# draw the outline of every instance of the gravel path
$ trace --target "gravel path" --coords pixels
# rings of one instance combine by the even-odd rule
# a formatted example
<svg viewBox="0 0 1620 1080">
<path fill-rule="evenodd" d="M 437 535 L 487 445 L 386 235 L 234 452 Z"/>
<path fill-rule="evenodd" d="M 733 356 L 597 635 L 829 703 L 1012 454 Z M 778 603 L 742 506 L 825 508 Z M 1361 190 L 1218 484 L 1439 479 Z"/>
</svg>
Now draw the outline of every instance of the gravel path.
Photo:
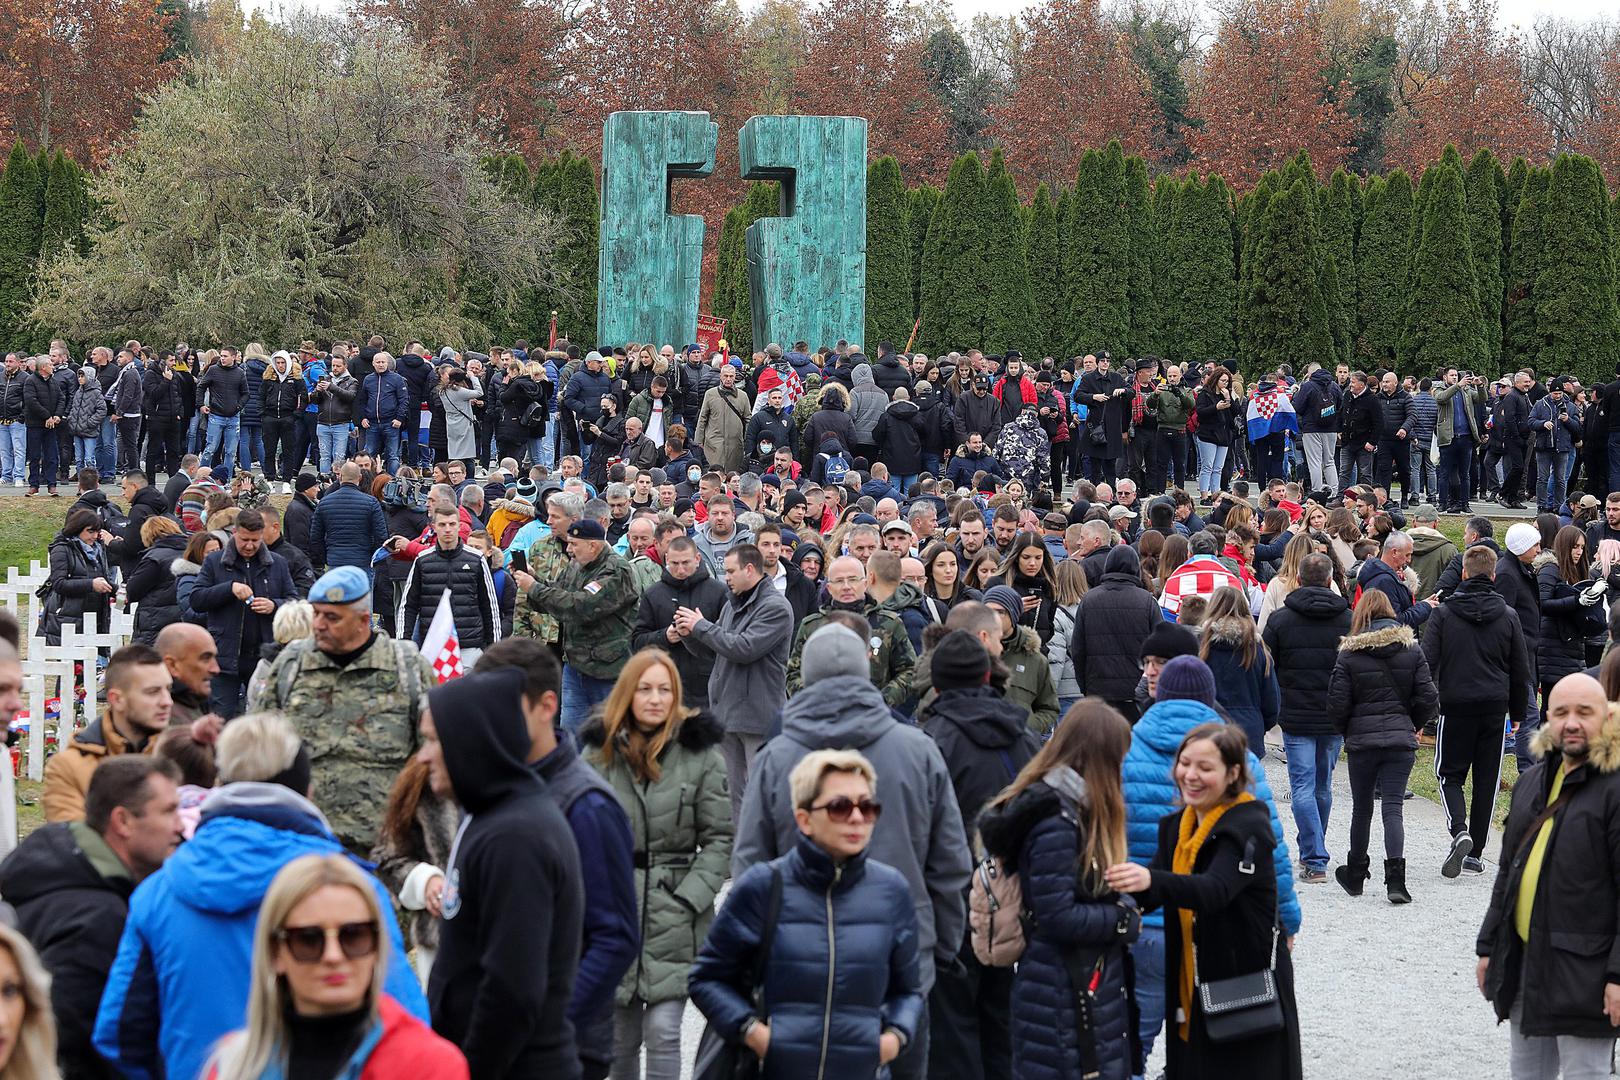
<svg viewBox="0 0 1620 1080">
<path fill-rule="evenodd" d="M 1306 1080 L 1378 1080 L 1408 1076 L 1467 1077 L 1473 1080 L 1507 1076 L 1507 1035 L 1474 987 L 1474 941 L 1494 881 L 1500 836 L 1493 832 L 1484 875 L 1445 880 L 1438 871 L 1448 846 L 1441 807 L 1420 797 L 1405 802 L 1408 887 L 1415 902 L 1399 907 L 1387 903 L 1382 889 L 1380 820 L 1375 812 L 1372 835 L 1373 876 L 1361 898 L 1351 898 L 1334 882 L 1298 887 L 1305 920 L 1293 954 Z M 1351 801 L 1343 762 L 1335 774 L 1335 799 L 1327 845 L 1337 865 L 1346 851 Z M 1275 794 L 1291 853 L 1295 847 L 1286 768 L 1275 752 L 1266 759 L 1267 778 Z M 687 1077 L 703 1026 L 702 1016 L 689 1004 L 682 1029 Z M 1163 1066 L 1162 1048 L 1151 1061 L 1148 1076 L 1157 1076 Z"/>
</svg>

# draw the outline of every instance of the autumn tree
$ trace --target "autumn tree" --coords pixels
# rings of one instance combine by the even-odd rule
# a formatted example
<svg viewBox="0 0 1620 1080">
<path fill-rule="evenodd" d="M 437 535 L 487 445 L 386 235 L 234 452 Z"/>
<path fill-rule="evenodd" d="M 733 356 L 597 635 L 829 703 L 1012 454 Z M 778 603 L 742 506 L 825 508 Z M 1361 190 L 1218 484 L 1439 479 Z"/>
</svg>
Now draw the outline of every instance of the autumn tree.
<svg viewBox="0 0 1620 1080">
<path fill-rule="evenodd" d="M 1073 175 L 1083 152 L 1117 138 L 1130 151 L 1149 154 L 1155 150 L 1155 104 L 1145 78 L 1131 59 L 1129 43 L 1102 15 L 1099 0 L 1044 0 L 1027 11 L 1021 50 L 1013 62 L 1012 89 L 1005 101 L 990 110 L 989 136 L 1006 148 L 1027 192 L 1042 182 L 1056 183 Z"/>
<path fill-rule="evenodd" d="M 944 106 L 931 90 L 922 63 L 924 43 L 896 0 L 825 0 L 805 16 L 806 52 L 804 64 L 796 72 L 792 92 L 793 111 L 809 115 L 858 116 L 868 119 L 868 147 L 870 155 L 894 155 L 905 175 L 936 181 L 949 160 L 950 121 Z"/>
<path fill-rule="evenodd" d="M 866 291 L 864 340 L 874 349 L 880 340 L 902 345 L 912 321 L 910 238 L 905 216 L 907 197 L 898 166 L 893 157 L 885 156 L 873 162 L 868 168 L 866 197 Z"/>
<path fill-rule="evenodd" d="M 1532 107 L 1519 38 L 1498 30 L 1495 0 L 1447 0 L 1445 8 L 1423 24 L 1425 32 L 1407 42 L 1397 84 L 1397 109 L 1387 154 L 1388 161 L 1412 170 L 1438 158 L 1448 142 L 1470 152 L 1483 146 L 1505 154 L 1544 155 L 1551 144 L 1545 120 Z"/>
<path fill-rule="evenodd" d="M 1602 60 L 1590 110 L 1583 117 L 1571 140 L 1571 147 L 1596 159 L 1603 174 L 1611 185 L 1620 186 L 1620 54 L 1609 54 Z"/>
<path fill-rule="evenodd" d="M 1613 260 L 1609 201 L 1598 165 L 1591 157 L 1559 155 L 1551 170 L 1543 216 L 1543 235 L 1557 238 L 1554 252 L 1545 261 L 1535 284 L 1535 314 L 1540 347 L 1537 369 L 1548 374 L 1572 372 L 1589 386 L 1610 377 L 1610 361 L 1620 355 L 1620 313 L 1616 307 L 1616 272 Z"/>
<path fill-rule="evenodd" d="M 0 0 L 0 62 L 8 74 L 0 88 L 0 137 L 25 140 L 34 145 L 62 149 L 80 161 L 102 162 L 134 122 L 142 96 L 156 89 L 176 71 L 174 64 L 161 59 L 170 44 L 165 29 L 169 19 L 149 0 Z"/>
<path fill-rule="evenodd" d="M 1280 166 L 1298 150 L 1307 149 L 1317 168 L 1329 172 L 1347 161 L 1356 129 L 1342 102 L 1344 87 L 1328 85 L 1322 74 L 1327 65 L 1318 24 L 1306 0 L 1250 0 L 1223 22 L 1193 86 L 1188 112 L 1202 125 L 1188 136 L 1194 168 L 1216 172 L 1240 188 L 1252 185 L 1263 172 Z"/>
</svg>

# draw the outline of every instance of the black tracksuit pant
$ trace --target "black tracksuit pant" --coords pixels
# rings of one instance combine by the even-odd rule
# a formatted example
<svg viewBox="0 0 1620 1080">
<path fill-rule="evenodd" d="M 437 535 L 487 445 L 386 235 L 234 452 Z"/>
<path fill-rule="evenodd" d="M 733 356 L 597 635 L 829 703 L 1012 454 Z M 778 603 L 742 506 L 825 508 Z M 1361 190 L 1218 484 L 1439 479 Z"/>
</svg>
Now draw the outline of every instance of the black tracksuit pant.
<svg viewBox="0 0 1620 1080">
<path fill-rule="evenodd" d="M 1508 706 L 1505 702 L 1498 705 L 1478 705 L 1465 709 L 1443 710 L 1437 727 L 1434 768 L 1439 784 L 1449 832 L 1454 837 L 1465 832 L 1471 837 L 1473 857 L 1483 857 L 1499 782 L 1503 755 L 1505 718 Z M 1473 778 L 1472 795 L 1465 806 L 1464 783 L 1471 773 Z"/>
<path fill-rule="evenodd" d="M 977 961 L 968 931 L 959 952 L 960 972 L 952 973 L 937 966 L 935 982 L 927 999 L 932 1021 L 928 1073 L 930 1080 L 999 1080 L 1012 1075 L 1011 1061 L 1010 1001 L 1014 969 L 983 966 Z"/>
</svg>

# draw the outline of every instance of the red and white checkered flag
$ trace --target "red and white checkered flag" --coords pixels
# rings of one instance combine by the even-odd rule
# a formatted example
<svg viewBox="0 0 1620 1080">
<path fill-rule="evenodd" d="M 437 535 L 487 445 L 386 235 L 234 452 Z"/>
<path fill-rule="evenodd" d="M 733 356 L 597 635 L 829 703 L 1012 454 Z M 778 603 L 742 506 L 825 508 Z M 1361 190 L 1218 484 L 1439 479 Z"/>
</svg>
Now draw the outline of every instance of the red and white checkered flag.
<svg viewBox="0 0 1620 1080">
<path fill-rule="evenodd" d="M 451 608 L 450 595 L 447 589 L 442 593 L 438 607 L 421 645 L 422 654 L 427 657 L 440 684 L 444 683 L 463 674 L 459 644 Z"/>
</svg>

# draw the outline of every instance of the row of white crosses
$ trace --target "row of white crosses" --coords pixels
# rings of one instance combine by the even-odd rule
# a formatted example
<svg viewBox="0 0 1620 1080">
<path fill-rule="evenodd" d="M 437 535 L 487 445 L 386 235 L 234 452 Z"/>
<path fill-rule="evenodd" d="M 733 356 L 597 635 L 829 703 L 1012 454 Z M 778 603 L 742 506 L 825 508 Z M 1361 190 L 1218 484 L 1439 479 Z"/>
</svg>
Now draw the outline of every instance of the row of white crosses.
<svg viewBox="0 0 1620 1080">
<path fill-rule="evenodd" d="M 46 706 L 48 682 L 56 681 L 60 705 L 55 734 L 58 748 L 65 746 L 79 728 L 77 703 L 79 686 L 83 687 L 84 726 L 96 722 L 98 710 L 96 682 L 98 652 L 115 650 L 132 639 L 135 616 L 114 605 L 106 632 L 99 631 L 95 614 L 86 615 L 82 625 L 63 622 L 60 645 L 50 645 L 37 632 L 43 603 L 36 593 L 48 577 L 48 566 L 35 559 L 26 574 L 11 566 L 4 582 L 0 582 L 0 606 L 10 607 L 20 622 L 26 639 L 26 658 L 22 665 L 25 699 L 29 710 L 28 777 L 36 781 L 43 779 L 46 745 Z M 75 664 L 81 669 L 75 678 Z"/>
</svg>

